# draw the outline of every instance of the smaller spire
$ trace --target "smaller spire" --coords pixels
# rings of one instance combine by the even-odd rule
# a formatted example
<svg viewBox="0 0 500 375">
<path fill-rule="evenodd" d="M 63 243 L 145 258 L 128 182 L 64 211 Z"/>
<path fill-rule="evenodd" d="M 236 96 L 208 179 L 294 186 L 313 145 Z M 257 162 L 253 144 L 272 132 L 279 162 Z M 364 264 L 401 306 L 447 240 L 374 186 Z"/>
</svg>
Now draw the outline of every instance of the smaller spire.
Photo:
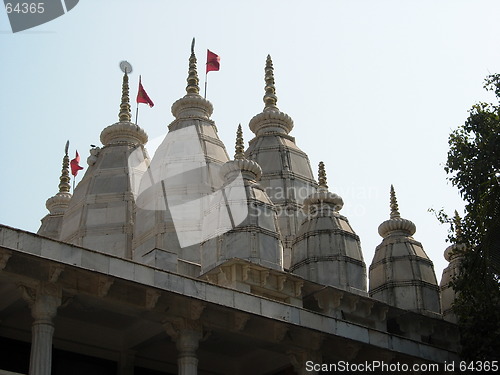
<svg viewBox="0 0 500 375">
<path fill-rule="evenodd" d="M 400 214 L 398 210 L 398 205 L 394 188 L 392 184 L 391 183 L 390 198 L 390 206 L 391 210 L 390 217 L 392 219 L 396 218 L 400 218 Z"/>
<path fill-rule="evenodd" d="M 235 152 L 234 159 L 237 160 L 241 160 L 245 159 L 244 150 L 244 145 L 242 129 L 241 124 L 238 125 L 235 147 Z"/>
<path fill-rule="evenodd" d="M 270 55 L 268 55 L 266 60 L 265 75 L 265 94 L 263 98 L 265 105 L 264 111 L 273 110 L 277 110 L 276 104 L 278 99 L 276 95 L 275 83 L 274 76 L 274 70 L 272 60 Z"/>
<path fill-rule="evenodd" d="M 324 189 L 326 190 L 328 189 L 326 173 L 324 164 L 321 160 L 319 163 L 318 176 L 318 181 L 319 187 Z"/>
<path fill-rule="evenodd" d="M 130 122 L 131 118 L 131 113 L 129 101 L 129 90 L 128 79 L 127 68 L 125 68 L 122 85 L 122 95 L 119 116 L 119 121 L 122 122 Z"/>
<path fill-rule="evenodd" d="M 194 50 L 195 38 L 193 38 L 191 46 L 191 55 L 189 59 L 189 66 L 187 82 L 188 84 L 185 91 L 189 94 L 199 94 L 199 85 L 198 87 L 199 81 L 197 71 L 197 61 Z"/>
<path fill-rule="evenodd" d="M 62 170 L 60 178 L 59 189 L 59 193 L 69 193 L 70 191 L 70 186 L 69 167 L 69 163 L 70 163 L 68 154 L 69 144 L 69 139 L 66 143 L 65 150 L 65 156 L 63 157 Z"/>
</svg>

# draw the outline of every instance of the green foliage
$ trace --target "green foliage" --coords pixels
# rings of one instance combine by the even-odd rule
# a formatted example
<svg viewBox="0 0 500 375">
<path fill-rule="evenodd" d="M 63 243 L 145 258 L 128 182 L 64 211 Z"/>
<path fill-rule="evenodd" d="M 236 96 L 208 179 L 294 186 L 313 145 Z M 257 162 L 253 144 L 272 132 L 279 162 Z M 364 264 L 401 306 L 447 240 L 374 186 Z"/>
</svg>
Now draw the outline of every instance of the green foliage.
<svg viewBox="0 0 500 375">
<path fill-rule="evenodd" d="M 492 229 L 499 228 L 500 208 L 500 185 L 495 176 L 500 170 L 500 106 L 486 103 L 478 103 L 471 108 L 470 114 L 464 125 L 451 133 L 449 140 L 450 148 L 445 170 L 450 176 L 451 183 L 458 188 L 463 198 L 467 202 L 463 228 L 464 237 L 469 241 L 468 245 L 477 246 L 490 237 Z M 495 92 L 500 101 L 500 75 L 492 75 L 487 78 L 485 88 Z"/>
<path fill-rule="evenodd" d="M 500 354 L 500 215 L 500 183 L 498 175 L 500 171 L 500 105 L 496 104 L 479 103 L 473 106 L 464 125 L 452 132 L 449 138 L 449 150 L 445 169 L 453 185 L 457 187 L 466 203 L 464 220 L 459 225 L 461 235 L 451 236 L 454 242 L 463 243 L 468 250 L 464 251 L 460 275 L 452 282 L 457 295 L 454 306 L 461 332 L 462 346 L 462 357 L 466 360 L 500 360 Z M 500 75 L 496 74 L 486 77 L 484 89 L 494 92 L 500 104 Z M 435 214 L 440 221 L 450 223 L 449 217 L 442 211 Z"/>
</svg>

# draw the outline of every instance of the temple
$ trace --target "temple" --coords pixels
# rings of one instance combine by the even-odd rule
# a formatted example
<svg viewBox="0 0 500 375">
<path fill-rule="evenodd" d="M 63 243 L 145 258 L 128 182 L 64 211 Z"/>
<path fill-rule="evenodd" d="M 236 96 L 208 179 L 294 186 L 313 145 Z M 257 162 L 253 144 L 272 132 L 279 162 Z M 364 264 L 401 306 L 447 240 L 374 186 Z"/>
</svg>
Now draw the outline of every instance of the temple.
<svg viewBox="0 0 500 375">
<path fill-rule="evenodd" d="M 346 202 L 335 192 L 335 184 L 327 185 L 327 170 L 336 166 L 319 163 L 317 177 L 305 152 L 300 149 L 291 133 L 294 126 L 292 118 L 278 109 L 272 57 L 267 55 L 264 72 L 264 109 L 250 120 L 248 126 L 235 126 L 236 142 L 229 152 L 218 136 L 211 103 L 200 95 L 196 56 L 193 45 L 189 58 L 187 85 L 184 95 L 171 106 L 174 119 L 168 126 L 167 136 L 151 158 L 147 151 L 147 124 L 141 127 L 131 121 L 127 70 L 123 75 L 118 121 L 104 128 L 100 136 L 102 146 L 91 148 L 84 176 L 71 194 L 67 145 L 64 151 L 58 192 L 46 201 L 48 212 L 36 234 L 0 224 L 0 374 L 108 374 L 131 375 L 188 374 L 315 374 L 325 365 L 349 362 L 354 367 L 373 362 L 424 374 L 428 369 L 445 374 L 443 364 L 458 360 L 459 335 L 452 309 L 454 294 L 449 282 L 458 271 L 460 257 L 455 254 L 456 244 L 445 251 L 450 264 L 438 285 L 433 265 L 420 242 L 413 238 L 417 225 L 401 216 L 393 186 L 387 194 L 389 219 L 380 224 L 378 231 L 382 239 L 367 270 L 358 234 L 341 211 Z M 244 138 L 248 129 L 254 134 L 246 148 Z"/>
</svg>

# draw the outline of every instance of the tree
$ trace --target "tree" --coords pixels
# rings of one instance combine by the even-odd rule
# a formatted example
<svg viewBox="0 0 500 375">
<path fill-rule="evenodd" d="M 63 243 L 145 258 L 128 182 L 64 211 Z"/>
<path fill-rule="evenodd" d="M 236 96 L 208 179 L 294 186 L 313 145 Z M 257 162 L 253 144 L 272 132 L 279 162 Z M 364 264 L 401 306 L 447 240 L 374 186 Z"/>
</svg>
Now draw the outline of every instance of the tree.
<svg viewBox="0 0 500 375">
<path fill-rule="evenodd" d="M 445 170 L 452 185 L 458 188 L 462 197 L 466 202 L 465 215 L 459 229 L 460 237 L 450 234 L 450 239 L 456 243 L 463 243 L 467 250 L 463 251 L 463 257 L 460 275 L 452 282 L 457 295 L 453 308 L 457 317 L 461 334 L 462 356 L 463 360 L 500 360 L 500 73 L 486 77 L 484 88 L 495 93 L 498 104 L 480 103 L 473 106 L 465 123 L 449 135 L 449 149 Z M 437 218 L 452 223 L 456 227 L 457 223 L 441 213 Z"/>
</svg>

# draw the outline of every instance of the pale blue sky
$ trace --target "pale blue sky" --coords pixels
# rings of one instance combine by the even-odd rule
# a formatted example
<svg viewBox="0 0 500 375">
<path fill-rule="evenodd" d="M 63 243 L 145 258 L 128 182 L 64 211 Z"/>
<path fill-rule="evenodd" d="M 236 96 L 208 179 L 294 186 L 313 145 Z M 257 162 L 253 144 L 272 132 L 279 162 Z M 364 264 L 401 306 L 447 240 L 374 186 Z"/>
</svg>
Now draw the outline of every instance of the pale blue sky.
<svg viewBox="0 0 500 375">
<path fill-rule="evenodd" d="M 171 103 L 184 95 L 191 38 L 195 37 L 201 82 L 203 86 L 205 57 L 207 47 L 221 56 L 221 71 L 209 73 L 208 98 L 214 105 L 214 119 L 228 150 L 232 155 L 236 126 L 242 122 L 246 142 L 254 136 L 248 128 L 248 121 L 262 110 L 264 63 L 268 53 L 273 57 L 279 108 L 294 119 L 295 127 L 292 132 L 298 146 L 308 154 L 315 172 L 320 159 L 325 161 L 330 189 L 344 197 L 345 206 L 341 213 L 347 216 L 361 240 L 366 264 L 370 265 L 375 247 L 381 242 L 376 228 L 389 216 L 389 189 L 391 182 L 395 186 L 402 216 L 413 221 L 418 228 L 414 238 L 422 242 L 435 267 L 438 281 L 446 264 L 443 255 L 447 228 L 439 224 L 427 208 L 463 211 L 464 205 L 455 189 L 448 184 L 442 166 L 446 159 L 448 133 L 466 120 L 468 109 L 479 100 L 492 101 L 493 97 L 482 89 L 484 76 L 500 71 L 500 2 L 496 0 L 386 1 L 244 1 L 81 0 L 74 9 L 58 19 L 30 30 L 12 34 L 5 11 L 0 13 L 0 59 L 1 147 L 0 223 L 36 232 L 46 211 L 44 201 L 56 193 L 65 141 L 69 138 L 71 154 L 78 148 L 84 165 L 90 144 L 100 144 L 99 135 L 103 128 L 117 121 L 122 75 L 117 64 L 126 58 L 135 69 L 130 78 L 133 98 L 137 90 L 138 74 L 142 74 L 144 86 L 156 105 L 152 110 L 142 104 L 138 123 L 152 138 L 163 137 L 173 117 L 170 112 Z"/>
</svg>

